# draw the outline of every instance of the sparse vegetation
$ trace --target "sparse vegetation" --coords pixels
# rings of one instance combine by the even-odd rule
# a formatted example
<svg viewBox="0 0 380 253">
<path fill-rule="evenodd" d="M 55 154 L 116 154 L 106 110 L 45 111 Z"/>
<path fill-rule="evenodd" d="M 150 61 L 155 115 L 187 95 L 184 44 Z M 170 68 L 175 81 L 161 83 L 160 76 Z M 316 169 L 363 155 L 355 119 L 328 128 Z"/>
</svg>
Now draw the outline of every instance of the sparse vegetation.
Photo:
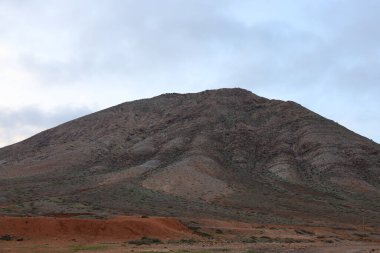
<svg viewBox="0 0 380 253">
<path fill-rule="evenodd" d="M 6 234 L 2 236 L 1 235 L 0 240 L 7 241 L 11 241 L 13 238 L 11 235 L 7 234 Z"/>
<path fill-rule="evenodd" d="M 108 245 L 75 245 L 70 249 L 74 252 L 83 251 L 101 251 L 109 249 L 111 247 Z"/>
<path fill-rule="evenodd" d="M 215 233 L 219 234 L 223 234 L 223 231 L 221 229 L 217 229 L 216 228 Z"/>
<path fill-rule="evenodd" d="M 298 234 L 305 235 L 315 235 L 315 233 L 313 232 L 301 229 L 297 229 L 294 231 Z"/>
<path fill-rule="evenodd" d="M 370 236 L 367 234 L 357 233 L 352 234 L 354 235 L 361 238 L 366 238 Z"/>
<path fill-rule="evenodd" d="M 163 242 L 161 240 L 156 238 L 142 237 L 141 239 L 137 240 L 133 240 L 128 242 L 129 244 L 142 245 L 160 244 Z"/>
<path fill-rule="evenodd" d="M 175 253 L 213 253 L 222 252 L 226 252 L 230 251 L 230 249 L 222 248 L 218 249 L 214 249 L 202 250 L 179 250 L 173 252 Z"/>
<path fill-rule="evenodd" d="M 213 236 L 205 232 L 201 231 L 194 231 L 194 233 L 200 236 L 208 238 L 212 238 Z"/>
<path fill-rule="evenodd" d="M 313 242 L 310 240 L 299 239 L 284 237 L 286 238 L 282 238 L 278 237 L 272 238 L 267 236 L 255 237 L 257 236 L 252 236 L 248 238 L 245 238 L 241 241 L 244 243 L 270 243 L 274 242 L 279 243 L 294 243 L 309 242 Z"/>
<path fill-rule="evenodd" d="M 257 237 L 253 236 L 252 236 L 248 238 L 245 238 L 241 241 L 244 243 L 256 243 L 257 241 Z"/>
</svg>

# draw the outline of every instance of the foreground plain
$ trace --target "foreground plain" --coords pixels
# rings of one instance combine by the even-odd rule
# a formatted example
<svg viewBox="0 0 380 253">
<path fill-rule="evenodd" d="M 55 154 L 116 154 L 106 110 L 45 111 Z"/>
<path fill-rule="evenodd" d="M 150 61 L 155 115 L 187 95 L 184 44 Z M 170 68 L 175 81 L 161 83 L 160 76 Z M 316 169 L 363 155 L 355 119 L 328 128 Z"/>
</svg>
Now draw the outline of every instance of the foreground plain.
<svg viewBox="0 0 380 253">
<path fill-rule="evenodd" d="M 117 217 L 110 219 L 60 218 L 47 217 L 0 217 L 0 252 L 7 252 L 11 253 L 20 252 L 60 253 L 79 252 L 107 252 L 111 253 L 128 252 L 175 252 L 179 253 L 238 252 L 252 253 L 257 252 L 292 252 L 296 253 L 343 252 L 380 252 L 380 231 L 370 227 L 338 226 L 334 227 L 294 226 L 249 223 L 223 220 L 203 219 L 199 220 L 155 217 Z"/>
</svg>

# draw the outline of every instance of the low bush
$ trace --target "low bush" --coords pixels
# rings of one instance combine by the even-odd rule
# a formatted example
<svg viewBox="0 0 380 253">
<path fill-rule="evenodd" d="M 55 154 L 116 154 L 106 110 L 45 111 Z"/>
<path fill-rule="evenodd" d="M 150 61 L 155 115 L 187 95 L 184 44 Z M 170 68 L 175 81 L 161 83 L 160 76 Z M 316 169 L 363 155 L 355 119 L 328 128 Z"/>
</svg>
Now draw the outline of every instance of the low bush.
<svg viewBox="0 0 380 253">
<path fill-rule="evenodd" d="M 182 239 L 181 238 L 180 243 L 193 244 L 197 242 L 197 241 L 191 238 L 189 239 Z"/>
<path fill-rule="evenodd" d="M 315 233 L 313 232 L 301 229 L 298 229 L 294 231 L 298 234 L 305 235 L 315 235 Z"/>
<path fill-rule="evenodd" d="M 133 240 L 128 242 L 129 244 L 142 245 L 160 244 L 163 242 L 159 239 L 146 237 L 142 237 L 141 239 L 137 240 Z"/>
<path fill-rule="evenodd" d="M 7 234 L 2 236 L 1 235 L 0 240 L 7 241 L 11 241 L 13 238 L 11 235 Z"/>
<path fill-rule="evenodd" d="M 243 239 L 242 242 L 245 243 L 256 243 L 257 242 L 257 238 L 255 236 L 251 236 L 251 237 Z"/>
</svg>

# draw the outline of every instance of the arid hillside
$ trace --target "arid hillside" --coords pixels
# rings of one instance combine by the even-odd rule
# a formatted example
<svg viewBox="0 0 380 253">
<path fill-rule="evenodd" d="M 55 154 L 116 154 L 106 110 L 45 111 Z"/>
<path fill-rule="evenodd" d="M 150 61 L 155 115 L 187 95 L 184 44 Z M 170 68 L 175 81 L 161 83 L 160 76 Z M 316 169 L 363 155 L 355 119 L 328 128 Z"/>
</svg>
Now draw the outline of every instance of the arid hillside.
<svg viewBox="0 0 380 253">
<path fill-rule="evenodd" d="M 60 216 L 71 215 L 97 217 L 116 215 L 148 215 L 227 219 L 282 224 L 347 224 L 380 226 L 380 145 L 349 130 L 295 103 L 262 98 L 242 89 L 221 89 L 192 94 L 165 94 L 157 97 L 125 103 L 69 122 L 36 135 L 22 142 L 0 149 L 0 214 L 11 216 L 29 215 Z"/>
</svg>

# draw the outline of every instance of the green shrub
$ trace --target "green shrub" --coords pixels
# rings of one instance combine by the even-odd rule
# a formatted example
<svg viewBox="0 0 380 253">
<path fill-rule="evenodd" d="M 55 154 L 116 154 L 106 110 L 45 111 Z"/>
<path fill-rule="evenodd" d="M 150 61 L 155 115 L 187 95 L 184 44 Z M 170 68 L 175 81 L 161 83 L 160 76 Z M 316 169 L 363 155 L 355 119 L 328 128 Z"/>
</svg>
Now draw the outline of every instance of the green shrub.
<svg viewBox="0 0 380 253">
<path fill-rule="evenodd" d="M 197 242 L 197 241 L 191 238 L 189 239 L 182 239 L 181 238 L 180 243 L 193 244 Z"/>
<path fill-rule="evenodd" d="M 162 243 L 160 239 L 145 237 L 140 238 L 142 239 L 137 240 L 133 240 L 128 242 L 129 244 L 142 245 L 159 244 L 161 244 Z"/>
<path fill-rule="evenodd" d="M 296 233 L 304 235 L 315 235 L 315 233 L 310 231 L 307 231 L 302 229 L 298 229 L 294 231 L 296 232 Z"/>
<path fill-rule="evenodd" d="M 251 236 L 251 237 L 243 239 L 242 242 L 245 243 L 256 243 L 257 242 L 257 238 L 255 236 Z"/>
<path fill-rule="evenodd" d="M 2 236 L 1 235 L 0 240 L 8 241 L 11 241 L 13 239 L 11 235 L 7 234 Z"/>
<path fill-rule="evenodd" d="M 200 236 L 208 238 L 212 238 L 212 235 L 209 234 L 205 232 L 199 231 L 194 231 L 194 233 Z"/>
<path fill-rule="evenodd" d="M 218 234 L 223 234 L 223 231 L 220 229 L 216 229 L 215 233 L 216 232 Z"/>
</svg>

